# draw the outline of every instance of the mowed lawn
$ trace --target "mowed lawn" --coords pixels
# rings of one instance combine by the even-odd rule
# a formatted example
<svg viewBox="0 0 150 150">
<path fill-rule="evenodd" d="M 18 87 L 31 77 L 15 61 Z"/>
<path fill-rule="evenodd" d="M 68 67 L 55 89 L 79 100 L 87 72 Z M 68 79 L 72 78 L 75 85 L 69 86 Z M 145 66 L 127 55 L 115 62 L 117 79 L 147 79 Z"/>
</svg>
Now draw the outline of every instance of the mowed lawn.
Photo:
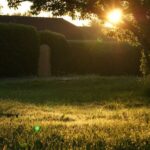
<svg viewBox="0 0 150 150">
<path fill-rule="evenodd" d="M 52 150 L 106 150 L 150 150 L 150 96 L 144 92 L 143 78 L 135 77 L 110 77 L 89 76 L 79 77 L 55 77 L 47 79 L 40 79 L 36 78 L 30 79 L 0 79 L 0 150 Z"/>
</svg>

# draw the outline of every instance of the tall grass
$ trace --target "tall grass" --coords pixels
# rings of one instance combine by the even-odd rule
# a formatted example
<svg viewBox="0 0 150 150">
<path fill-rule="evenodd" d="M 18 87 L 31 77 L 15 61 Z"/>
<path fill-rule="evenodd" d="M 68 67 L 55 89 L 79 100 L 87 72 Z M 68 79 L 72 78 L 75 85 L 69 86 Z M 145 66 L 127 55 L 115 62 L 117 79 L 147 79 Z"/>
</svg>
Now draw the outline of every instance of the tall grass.
<svg viewBox="0 0 150 150">
<path fill-rule="evenodd" d="M 94 150 L 132 150 L 138 149 L 145 150 L 150 150 L 150 109 L 149 97 L 145 96 L 141 90 L 143 85 L 140 78 L 130 77 L 113 77 L 109 78 L 103 77 L 91 76 L 89 77 L 68 77 L 44 79 L 33 79 L 15 80 L 7 79 L 0 82 L 0 149 L 9 149 L 18 150 L 22 149 L 43 150 L 53 150 L 66 149 L 75 150 L 79 149 Z"/>
</svg>

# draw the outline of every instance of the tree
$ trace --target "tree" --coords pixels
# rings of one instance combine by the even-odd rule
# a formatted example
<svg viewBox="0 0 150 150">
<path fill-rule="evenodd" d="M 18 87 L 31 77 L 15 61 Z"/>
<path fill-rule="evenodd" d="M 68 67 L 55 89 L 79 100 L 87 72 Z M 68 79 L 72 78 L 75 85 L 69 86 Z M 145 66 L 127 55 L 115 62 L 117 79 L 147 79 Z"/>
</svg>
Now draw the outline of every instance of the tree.
<svg viewBox="0 0 150 150">
<path fill-rule="evenodd" d="M 80 12 L 81 13 L 81 17 L 89 17 L 92 13 L 101 19 L 105 19 L 106 12 L 111 9 L 116 8 L 121 8 L 125 14 L 124 19 L 124 23 L 121 27 L 121 28 L 130 30 L 138 39 L 139 43 L 141 44 L 141 48 L 144 49 L 145 56 L 147 60 L 148 66 L 150 66 L 150 59 L 149 57 L 150 49 L 150 0 L 28 0 L 34 4 L 31 7 L 32 13 L 37 14 L 41 11 L 52 11 L 52 14 L 55 15 L 59 16 L 64 15 L 68 15 L 75 16 L 76 12 Z M 25 0 L 7 0 L 10 7 L 16 7 L 22 2 L 27 0 Z"/>
</svg>

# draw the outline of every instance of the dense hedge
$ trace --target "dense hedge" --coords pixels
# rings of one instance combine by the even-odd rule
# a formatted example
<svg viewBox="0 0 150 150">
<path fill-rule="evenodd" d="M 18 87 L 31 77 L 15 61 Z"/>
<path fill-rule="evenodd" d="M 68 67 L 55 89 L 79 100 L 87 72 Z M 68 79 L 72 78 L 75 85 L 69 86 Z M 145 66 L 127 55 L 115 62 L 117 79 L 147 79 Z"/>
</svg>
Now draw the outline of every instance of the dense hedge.
<svg viewBox="0 0 150 150">
<path fill-rule="evenodd" d="M 39 40 L 38 35 L 36 29 L 30 26 L 19 25 L 15 24 L 0 24 L 0 76 L 3 77 L 12 77 L 23 76 L 36 75 L 37 73 L 38 58 L 39 52 Z"/>
<path fill-rule="evenodd" d="M 40 34 L 41 40 L 41 44 L 47 44 L 50 46 L 51 50 L 51 59 L 52 73 L 53 75 L 72 74 L 89 74 L 110 75 L 139 75 L 140 57 L 141 57 L 140 50 L 136 48 L 132 47 L 127 44 L 123 43 L 110 42 L 88 41 L 66 41 L 65 37 L 63 35 L 48 31 L 41 31 Z"/>
<path fill-rule="evenodd" d="M 49 46 L 51 50 L 50 59 L 51 57 L 50 64 L 51 62 L 52 75 L 59 75 L 66 74 L 68 72 L 69 62 L 70 62 L 69 47 L 68 43 L 64 35 L 57 33 L 49 31 L 45 30 L 47 31 L 43 31 L 39 32 L 41 44 L 45 44 L 49 45 Z"/>
<path fill-rule="evenodd" d="M 0 77 L 18 76 L 22 76 L 37 75 L 39 54 L 39 44 L 48 44 L 51 49 L 51 58 L 50 62 L 52 69 L 52 75 L 73 74 L 89 74 L 112 75 L 135 75 L 139 74 L 140 58 L 140 51 L 136 48 L 130 46 L 124 43 L 107 42 L 91 41 L 67 41 L 63 35 L 54 32 L 48 31 L 42 31 L 38 34 L 35 28 L 28 26 L 12 24 L 0 24 Z"/>
<path fill-rule="evenodd" d="M 127 44 L 123 43 L 109 42 L 89 41 L 67 41 L 69 42 L 70 50 L 70 57 L 69 55 L 71 62 L 69 63 L 70 65 L 70 73 L 77 74 L 91 74 L 110 75 L 135 75 L 139 74 L 140 58 L 140 50 L 136 48 L 132 47 Z"/>
</svg>

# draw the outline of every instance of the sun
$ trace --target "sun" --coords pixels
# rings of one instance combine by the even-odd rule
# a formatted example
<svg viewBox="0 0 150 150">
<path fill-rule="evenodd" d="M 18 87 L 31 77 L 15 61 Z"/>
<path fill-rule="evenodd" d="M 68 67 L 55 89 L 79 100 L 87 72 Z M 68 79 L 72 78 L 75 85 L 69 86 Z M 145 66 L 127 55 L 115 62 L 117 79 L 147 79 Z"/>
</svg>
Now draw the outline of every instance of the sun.
<svg viewBox="0 0 150 150">
<path fill-rule="evenodd" d="M 123 14 L 121 9 L 115 9 L 113 10 L 109 12 L 108 12 L 107 16 L 107 20 L 112 24 L 114 25 L 119 24 L 122 20 L 122 16 Z"/>
</svg>

